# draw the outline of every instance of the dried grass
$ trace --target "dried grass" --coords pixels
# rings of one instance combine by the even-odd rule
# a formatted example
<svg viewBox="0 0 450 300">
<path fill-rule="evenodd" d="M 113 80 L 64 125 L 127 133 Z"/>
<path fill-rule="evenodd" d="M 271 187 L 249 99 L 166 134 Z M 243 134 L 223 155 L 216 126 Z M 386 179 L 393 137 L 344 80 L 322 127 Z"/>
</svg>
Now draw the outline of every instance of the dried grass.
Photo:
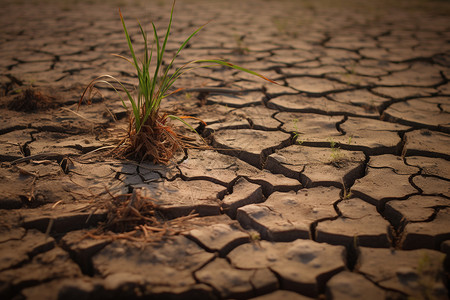
<svg viewBox="0 0 450 300">
<path fill-rule="evenodd" d="M 107 220 L 94 230 L 88 232 L 86 236 L 95 239 L 107 239 L 114 240 L 123 239 L 138 242 L 158 242 L 171 237 L 181 234 L 183 231 L 183 222 L 199 215 L 192 213 L 188 215 L 170 220 L 166 218 L 152 198 L 142 196 L 138 189 L 134 189 L 133 193 L 116 196 L 111 195 L 110 201 L 97 205 L 98 208 L 106 208 L 108 212 L 107 215 Z"/>
</svg>

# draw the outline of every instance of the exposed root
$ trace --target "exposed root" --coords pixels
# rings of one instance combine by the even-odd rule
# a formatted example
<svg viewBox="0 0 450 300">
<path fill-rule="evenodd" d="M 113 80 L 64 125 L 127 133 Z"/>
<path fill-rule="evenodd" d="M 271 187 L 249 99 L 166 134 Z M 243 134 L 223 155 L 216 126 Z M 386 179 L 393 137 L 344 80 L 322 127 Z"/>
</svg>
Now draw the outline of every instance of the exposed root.
<svg viewBox="0 0 450 300">
<path fill-rule="evenodd" d="M 139 161 L 150 160 L 156 163 L 168 164 L 176 152 L 191 147 L 196 147 L 194 143 L 194 139 L 177 133 L 173 130 L 172 126 L 167 122 L 167 118 L 164 114 L 163 116 L 158 116 L 157 120 L 153 121 L 149 120 L 146 124 L 142 126 L 141 130 L 137 132 L 134 126 L 134 120 L 130 118 L 129 128 L 127 136 L 119 142 L 119 143 L 111 152 L 112 155 L 119 158 L 133 158 L 139 160 Z"/>
</svg>

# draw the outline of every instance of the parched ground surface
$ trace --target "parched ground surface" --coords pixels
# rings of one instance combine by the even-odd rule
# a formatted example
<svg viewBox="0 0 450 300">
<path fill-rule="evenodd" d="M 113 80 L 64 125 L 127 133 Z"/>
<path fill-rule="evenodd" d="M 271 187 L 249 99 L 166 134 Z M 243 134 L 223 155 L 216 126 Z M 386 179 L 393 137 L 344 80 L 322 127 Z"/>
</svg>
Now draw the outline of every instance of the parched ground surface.
<svg viewBox="0 0 450 300">
<path fill-rule="evenodd" d="M 114 299 L 118 298 L 183 299 L 384 299 L 448 299 L 450 236 L 450 48 L 449 3 L 445 1 L 198 1 L 178 1 L 166 61 L 170 59 L 181 41 L 198 27 L 212 20 L 178 57 L 177 66 L 196 58 L 222 58 L 259 72 L 282 84 L 275 85 L 232 69 L 194 69 L 175 84 L 188 90 L 164 101 L 165 111 L 198 117 L 208 123 L 191 122 L 216 150 L 189 149 L 168 166 L 113 159 L 93 150 L 112 145 L 126 130 L 127 114 L 115 92 L 99 86 L 103 96 L 94 95 L 92 105 L 76 106 L 86 84 L 98 75 L 110 74 L 129 84 L 137 83 L 131 64 L 110 54 L 128 55 L 117 8 L 121 7 L 138 52 L 142 54 L 136 18 L 150 31 L 150 20 L 154 20 L 162 35 L 168 22 L 171 1 L 127 1 L 2 1 L 0 23 L 0 299 Z M 121 221 L 112 232 L 96 230 L 109 220 Z M 147 222 L 131 224 L 123 219 L 140 214 L 147 215 Z M 117 230 L 131 225 L 125 233 Z"/>
</svg>

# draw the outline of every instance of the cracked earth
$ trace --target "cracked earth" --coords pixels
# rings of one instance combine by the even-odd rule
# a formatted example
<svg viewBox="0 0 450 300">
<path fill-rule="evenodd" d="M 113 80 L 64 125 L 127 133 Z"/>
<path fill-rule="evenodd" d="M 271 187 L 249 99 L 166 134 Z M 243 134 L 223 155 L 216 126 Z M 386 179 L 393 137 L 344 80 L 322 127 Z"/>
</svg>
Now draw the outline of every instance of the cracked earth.
<svg viewBox="0 0 450 300">
<path fill-rule="evenodd" d="M 128 85 L 137 82 L 131 66 L 110 54 L 127 55 L 127 47 L 117 10 L 120 6 L 135 43 L 139 43 L 136 18 L 149 29 L 152 19 L 160 29 L 167 25 L 171 1 L 112 1 L 105 4 L 98 1 L 3 1 L 0 12 L 0 299 L 134 299 L 362 299 L 448 299 L 450 240 L 450 50 L 449 2 L 442 1 L 340 1 L 180 1 L 176 4 L 167 60 L 190 33 L 212 19 L 179 56 L 178 66 L 195 58 L 222 58 L 263 74 L 281 84 L 275 85 L 230 69 L 195 69 L 175 83 L 185 91 L 164 100 L 163 110 L 193 116 L 206 122 L 189 121 L 213 147 L 209 150 L 188 149 L 167 166 L 109 158 L 92 151 L 113 144 L 126 127 L 127 113 L 114 91 L 99 87 L 102 96 L 94 95 L 91 105 L 76 106 L 87 83 L 102 73 L 116 76 Z M 110 217 L 107 204 L 130 195 L 136 199 L 152 199 L 164 223 L 161 228 L 150 228 L 142 240 L 118 233 L 95 235 L 91 233 Z"/>
</svg>

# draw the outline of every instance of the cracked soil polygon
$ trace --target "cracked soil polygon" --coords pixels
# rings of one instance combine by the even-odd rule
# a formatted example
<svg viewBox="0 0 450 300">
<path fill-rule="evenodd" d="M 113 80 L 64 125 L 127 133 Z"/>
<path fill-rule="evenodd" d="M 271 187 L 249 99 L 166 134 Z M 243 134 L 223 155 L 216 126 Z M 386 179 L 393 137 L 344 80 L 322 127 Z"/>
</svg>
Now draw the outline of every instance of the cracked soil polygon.
<svg viewBox="0 0 450 300">
<path fill-rule="evenodd" d="M 450 114 L 440 109 L 439 105 L 450 102 L 448 98 L 417 98 L 419 99 L 414 99 L 403 102 L 396 103 L 390 106 L 384 113 L 385 119 L 394 122 L 396 121 L 403 124 L 419 126 L 429 128 L 435 130 L 439 130 L 440 129 L 448 133 L 450 132 Z"/>
<path fill-rule="evenodd" d="M 329 115 L 341 115 L 364 116 L 374 117 L 378 115 L 378 113 L 368 112 L 363 108 L 340 102 L 330 100 L 324 97 L 310 98 L 301 94 L 297 94 L 293 95 L 283 95 L 271 99 L 267 104 L 269 108 L 276 109 L 283 111 L 294 112 L 315 113 Z"/>
<path fill-rule="evenodd" d="M 214 255 L 203 250 L 194 242 L 184 237 L 180 236 L 164 243 L 153 245 L 147 245 L 142 250 L 131 243 L 120 241 L 114 242 L 105 247 L 92 258 L 95 271 L 105 276 L 111 275 L 117 273 L 124 273 L 139 276 L 141 281 L 157 286 L 159 285 L 163 286 L 167 285 L 166 278 L 171 278 L 170 287 L 183 287 L 197 284 L 191 273 L 196 270 L 212 259 Z"/>
<path fill-rule="evenodd" d="M 201 216 L 216 215 L 220 214 L 220 204 L 218 199 L 223 197 L 227 188 L 209 181 L 202 180 L 190 181 L 184 181 L 178 179 L 172 182 L 152 182 L 141 187 L 136 186 L 143 197 L 147 198 L 154 202 L 165 215 L 170 218 L 174 218 L 188 215 L 191 213 L 199 213 Z"/>
<path fill-rule="evenodd" d="M 443 178 L 450 179 L 450 162 L 444 159 L 438 158 L 434 158 L 415 156 L 406 157 L 406 162 L 410 165 L 420 167 L 422 175 L 426 175 L 437 176 Z"/>
<path fill-rule="evenodd" d="M 196 278 L 201 282 L 207 283 L 217 289 L 223 298 L 249 298 L 256 294 L 266 293 L 275 290 L 278 286 L 278 281 L 275 275 L 268 269 L 245 270 L 234 268 L 224 259 L 218 258 L 212 262 L 207 264 L 206 266 L 195 273 Z"/>
<path fill-rule="evenodd" d="M 391 169 L 379 169 L 369 168 L 365 176 L 361 179 L 357 179 L 351 189 L 353 194 L 378 207 L 381 208 L 384 200 L 392 198 L 405 198 L 413 194 L 418 193 L 418 190 L 411 185 L 409 181 L 409 175 L 400 175 L 396 173 Z"/>
<path fill-rule="evenodd" d="M 298 179 L 304 187 L 325 186 L 350 186 L 360 175 L 363 171 L 363 164 L 365 160 L 364 153 L 357 151 L 335 150 L 324 148 L 304 147 L 300 145 L 293 145 L 277 151 L 269 156 L 266 162 L 265 168 L 275 173 L 280 173 L 288 177 Z"/>
<path fill-rule="evenodd" d="M 450 209 L 448 206 L 437 210 L 436 214 L 432 220 L 425 222 L 407 223 L 403 231 L 402 240 L 400 241 L 402 249 L 420 249 L 424 248 L 435 249 L 441 249 L 441 243 L 446 240 L 450 239 L 450 234 L 448 231 L 450 224 Z"/>
<path fill-rule="evenodd" d="M 249 182 L 244 178 L 239 178 L 233 187 L 233 193 L 225 196 L 222 202 L 222 210 L 232 218 L 234 219 L 236 216 L 236 210 L 240 207 L 250 204 L 258 203 L 264 201 L 264 198 L 261 186 L 257 184 Z"/>
<path fill-rule="evenodd" d="M 232 249 L 233 249 L 239 245 L 245 243 L 249 241 L 249 234 L 243 231 L 235 224 L 227 224 L 219 223 L 210 226 L 206 228 L 196 229 L 191 230 L 188 236 L 193 239 L 199 243 L 204 247 L 211 251 L 217 251 L 222 257 L 226 254 Z"/>
<path fill-rule="evenodd" d="M 441 280 L 439 279 L 443 272 L 442 265 L 444 254 L 437 251 L 424 249 L 407 251 L 369 248 L 361 247 L 360 257 L 356 270 L 370 280 L 382 288 L 386 288 L 409 295 L 420 295 L 425 291 L 433 297 L 444 299 L 446 298 L 446 290 Z"/>
<path fill-rule="evenodd" d="M 274 150 L 288 145 L 290 140 L 290 135 L 282 132 L 278 132 L 244 129 L 239 130 L 222 130 L 214 134 L 214 146 L 219 149 L 225 149 L 225 151 L 254 166 L 259 167 L 262 165 L 262 160 L 264 156 L 270 154 Z"/>
<path fill-rule="evenodd" d="M 341 135 L 341 133 L 336 129 L 336 124 L 342 121 L 342 116 L 330 116 L 315 114 L 300 113 L 280 112 L 275 115 L 275 118 L 283 124 L 281 128 L 287 132 L 293 133 L 297 135 L 297 142 L 304 143 L 323 142 L 331 138 L 331 139 Z"/>
<path fill-rule="evenodd" d="M 445 147 L 450 143 L 450 135 L 448 134 L 430 130 L 426 129 L 421 129 L 405 133 L 406 142 L 404 151 L 407 156 L 417 156 L 440 157 L 449 160 L 450 158 L 450 151 L 449 147 Z"/>
<path fill-rule="evenodd" d="M 370 300 L 384 299 L 386 296 L 386 292 L 364 277 L 363 275 L 347 271 L 343 271 L 338 274 L 331 279 L 327 283 L 327 289 L 326 294 L 329 299 L 362 299 L 362 298 Z"/>
<path fill-rule="evenodd" d="M 434 196 L 414 195 L 405 200 L 394 200 L 387 202 L 386 207 L 385 214 L 393 224 L 398 225 L 402 222 L 425 222 L 433 217 L 437 207 L 441 207 L 450 206 L 450 200 L 439 196 Z"/>
<path fill-rule="evenodd" d="M 345 133 L 345 135 L 340 137 L 336 137 L 335 141 L 348 148 L 352 147 L 352 149 L 365 151 L 365 153 L 373 155 L 390 153 L 393 154 L 397 153 L 400 149 L 401 139 L 398 132 L 406 131 L 409 127 L 393 123 L 384 122 L 379 120 L 358 118 L 356 117 L 349 117 L 340 127 Z"/>
<path fill-rule="evenodd" d="M 311 235 L 311 225 L 315 222 L 329 218 L 334 218 L 337 214 L 333 205 L 340 198 L 339 194 L 340 190 L 334 187 L 314 187 L 316 188 L 304 189 L 295 192 L 283 193 L 279 192 L 273 193 L 264 203 L 248 205 L 238 209 L 237 214 L 237 219 L 244 227 L 254 229 L 260 233 L 262 238 L 274 241 L 291 241 L 299 238 L 308 239 Z"/>
<path fill-rule="evenodd" d="M 333 246 L 308 240 L 298 240 L 287 243 L 273 243 L 262 241 L 259 245 L 255 244 L 245 244 L 240 246 L 234 250 L 228 255 L 232 265 L 241 269 L 269 268 L 281 278 L 281 288 L 295 291 L 307 296 L 316 297 L 318 293 L 324 289 L 324 284 L 333 274 L 337 273 L 345 268 L 345 248 L 342 246 Z"/>
</svg>

